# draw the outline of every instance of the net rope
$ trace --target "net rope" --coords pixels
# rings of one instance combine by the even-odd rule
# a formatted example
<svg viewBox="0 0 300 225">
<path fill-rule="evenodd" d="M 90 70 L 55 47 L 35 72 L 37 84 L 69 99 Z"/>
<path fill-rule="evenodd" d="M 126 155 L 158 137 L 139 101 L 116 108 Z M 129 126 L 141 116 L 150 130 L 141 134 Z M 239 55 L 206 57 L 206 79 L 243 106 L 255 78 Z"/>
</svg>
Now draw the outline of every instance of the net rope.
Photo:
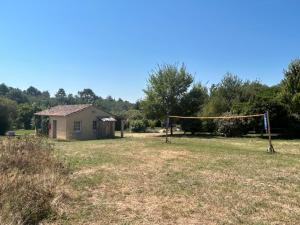
<svg viewBox="0 0 300 225">
<path fill-rule="evenodd" d="M 170 118 L 174 118 L 191 119 L 236 119 L 245 118 L 260 117 L 265 115 L 263 114 L 254 114 L 252 115 L 246 115 L 230 116 L 211 116 L 195 117 L 184 116 L 180 116 L 172 115 L 168 117 Z"/>
</svg>

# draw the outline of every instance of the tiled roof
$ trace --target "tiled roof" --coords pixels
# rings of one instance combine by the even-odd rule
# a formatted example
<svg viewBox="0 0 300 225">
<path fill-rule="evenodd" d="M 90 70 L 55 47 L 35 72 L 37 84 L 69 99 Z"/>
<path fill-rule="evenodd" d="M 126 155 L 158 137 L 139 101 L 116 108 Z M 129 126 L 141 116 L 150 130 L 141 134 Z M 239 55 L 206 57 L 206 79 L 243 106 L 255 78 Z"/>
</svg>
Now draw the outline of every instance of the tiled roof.
<svg viewBox="0 0 300 225">
<path fill-rule="evenodd" d="M 89 104 L 79 104 L 77 105 L 59 105 L 42 111 L 35 113 L 35 115 L 46 116 L 66 116 L 71 114 L 74 113 L 78 112 L 87 108 L 93 105 Z"/>
</svg>

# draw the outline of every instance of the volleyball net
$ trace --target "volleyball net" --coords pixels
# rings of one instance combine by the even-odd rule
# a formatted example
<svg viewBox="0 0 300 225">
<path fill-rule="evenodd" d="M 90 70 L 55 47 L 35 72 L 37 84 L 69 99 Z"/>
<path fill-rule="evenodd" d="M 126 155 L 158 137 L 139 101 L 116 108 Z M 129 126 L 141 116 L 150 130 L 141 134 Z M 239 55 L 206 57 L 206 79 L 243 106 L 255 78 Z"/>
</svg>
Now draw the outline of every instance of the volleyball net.
<svg viewBox="0 0 300 225">
<path fill-rule="evenodd" d="M 201 116 L 197 117 L 193 116 L 185 116 L 171 115 L 167 117 L 166 126 L 166 142 L 169 142 L 169 137 L 168 132 L 169 126 L 169 122 L 171 118 L 176 119 L 189 119 L 208 120 L 227 120 L 242 119 L 259 118 L 259 117 L 263 118 L 264 126 L 265 129 L 268 136 L 269 143 L 268 152 L 272 153 L 276 153 L 272 144 L 271 133 L 271 129 L 269 116 L 269 112 L 267 111 L 268 112 L 258 114 L 246 115 L 225 116 Z"/>
</svg>

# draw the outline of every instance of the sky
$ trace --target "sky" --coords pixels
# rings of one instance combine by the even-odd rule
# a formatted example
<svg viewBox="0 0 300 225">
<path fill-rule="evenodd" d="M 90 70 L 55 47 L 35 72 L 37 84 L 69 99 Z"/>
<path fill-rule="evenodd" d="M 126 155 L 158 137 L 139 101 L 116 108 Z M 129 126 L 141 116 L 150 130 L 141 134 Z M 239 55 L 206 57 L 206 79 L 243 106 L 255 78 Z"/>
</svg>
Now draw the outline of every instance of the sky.
<svg viewBox="0 0 300 225">
<path fill-rule="evenodd" d="M 299 27 L 300 17 L 300 1 L 296 0 L 152 0 L 35 0 L 0 0 L 0 83 L 5 83 L 10 86 L 26 89 L 32 85 L 43 91 L 48 90 L 53 96 L 59 88 L 64 88 L 66 92 L 76 94 L 79 89 L 90 88 L 98 95 L 105 97 L 109 95 L 133 102 L 143 97 L 143 92 L 149 75 L 160 63 L 184 63 L 197 81 L 209 86 L 220 81 L 226 72 L 231 72 L 246 80 L 258 80 L 269 85 L 277 84 L 283 77 L 283 71 L 292 60 L 300 57 L 300 31 Z"/>
</svg>

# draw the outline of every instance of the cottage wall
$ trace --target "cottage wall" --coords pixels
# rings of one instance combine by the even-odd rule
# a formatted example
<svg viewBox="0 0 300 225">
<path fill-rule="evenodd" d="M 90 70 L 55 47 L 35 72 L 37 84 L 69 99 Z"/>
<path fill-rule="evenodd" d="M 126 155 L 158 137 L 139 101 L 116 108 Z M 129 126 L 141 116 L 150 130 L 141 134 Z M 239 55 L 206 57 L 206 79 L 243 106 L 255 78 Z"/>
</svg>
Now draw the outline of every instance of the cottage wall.
<svg viewBox="0 0 300 225">
<path fill-rule="evenodd" d="M 90 107 L 88 108 L 83 110 L 79 112 L 73 113 L 66 117 L 66 138 L 69 139 L 81 139 L 79 140 L 96 139 L 97 137 L 97 130 L 93 130 L 93 121 L 97 121 L 97 117 L 110 117 L 111 115 L 98 109 L 94 107 Z M 80 121 L 81 123 L 81 131 L 79 132 L 75 132 L 74 129 L 74 122 L 76 121 Z M 114 135 L 113 133 L 112 136 Z"/>
<path fill-rule="evenodd" d="M 57 139 L 65 139 L 67 138 L 66 125 L 66 117 L 56 116 L 51 116 L 49 119 L 50 124 L 49 135 L 50 138 L 53 138 L 53 120 L 56 120 L 57 122 Z"/>
</svg>

